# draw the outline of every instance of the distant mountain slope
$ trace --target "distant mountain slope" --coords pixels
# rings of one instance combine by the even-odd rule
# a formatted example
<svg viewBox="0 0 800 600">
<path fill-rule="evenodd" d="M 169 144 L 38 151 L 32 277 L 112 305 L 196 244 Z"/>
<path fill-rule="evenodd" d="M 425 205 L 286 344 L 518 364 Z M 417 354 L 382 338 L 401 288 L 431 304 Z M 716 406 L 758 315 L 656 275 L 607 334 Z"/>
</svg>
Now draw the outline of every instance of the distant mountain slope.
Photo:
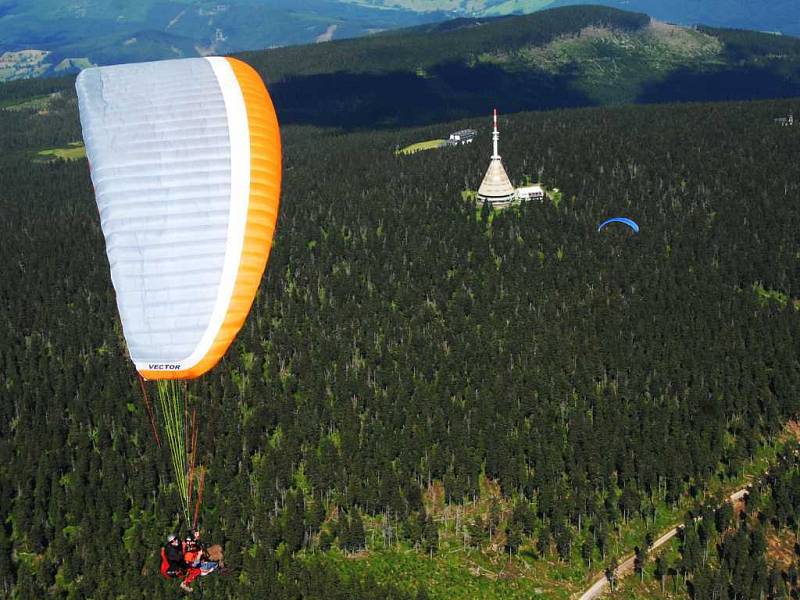
<svg viewBox="0 0 800 600">
<path fill-rule="evenodd" d="M 561 7 L 519 17 L 463 19 L 321 46 L 290 47 L 243 55 L 266 76 L 284 121 L 344 126 L 418 124 L 488 113 L 495 104 L 504 112 L 561 107 L 643 102 L 723 100 L 800 96 L 800 40 L 791 37 L 707 28 L 682 28 L 651 20 L 647 15 L 598 6 Z"/>
<path fill-rule="evenodd" d="M 230 52 L 358 36 L 377 30 L 406 26 L 447 18 L 442 14 L 399 10 L 383 10 L 331 0 L 220 0 L 138 0 L 134 2 L 114 2 L 109 0 L 0 0 L 0 80 L 49 74 L 65 59 L 83 59 L 87 62 L 102 64 Z M 32 63 L 30 55 L 21 60 L 10 52 L 37 50 L 44 53 Z"/>
<path fill-rule="evenodd" d="M 800 36 L 800 3 L 796 0 L 612 0 L 592 0 L 592 4 L 600 4 L 630 10 L 645 12 L 656 18 L 682 24 L 704 24 L 720 27 L 745 29 L 772 32 L 779 32 L 789 35 Z M 553 7 L 583 3 L 577 0 L 556 0 L 549 5 Z"/>
<path fill-rule="evenodd" d="M 402 8 L 421 12 L 434 11 L 448 11 L 467 16 L 485 16 L 529 13 L 547 8 L 580 4 L 599 4 L 626 10 L 644 12 L 662 20 L 689 25 L 702 23 L 713 26 L 779 32 L 791 35 L 800 35 L 800 7 L 797 0 L 595 0 L 589 2 L 583 0 L 342 0 L 360 5 Z"/>
<path fill-rule="evenodd" d="M 443 11 L 475 16 L 505 15 L 515 13 L 527 13 L 539 10 L 553 4 L 555 0 L 340 0 L 344 2 L 358 5 L 385 8 L 396 8 L 420 12 L 428 12 Z"/>
</svg>

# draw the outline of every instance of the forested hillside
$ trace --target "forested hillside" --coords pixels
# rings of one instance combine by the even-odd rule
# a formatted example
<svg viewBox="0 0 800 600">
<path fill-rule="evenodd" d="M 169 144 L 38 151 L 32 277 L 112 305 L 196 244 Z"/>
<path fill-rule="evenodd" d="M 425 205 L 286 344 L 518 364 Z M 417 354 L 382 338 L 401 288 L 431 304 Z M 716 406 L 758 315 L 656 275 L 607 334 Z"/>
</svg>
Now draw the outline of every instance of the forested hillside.
<svg viewBox="0 0 800 600">
<path fill-rule="evenodd" d="M 620 598 L 671 598 L 688 596 L 696 600 L 711 600 L 729 598 L 764 598 L 779 600 L 798 597 L 798 535 L 797 524 L 800 517 L 800 474 L 798 470 L 798 447 L 796 442 L 787 445 L 772 467 L 757 479 L 741 501 L 704 504 L 686 514 L 678 537 L 666 551 L 659 551 L 657 558 L 638 559 L 635 570 L 637 575 L 617 588 L 616 596 Z"/>
<path fill-rule="evenodd" d="M 800 92 L 800 42 L 797 38 L 705 28 L 687 29 L 653 21 L 645 14 L 598 6 L 569 6 L 516 17 L 485 19 L 460 19 L 353 40 L 345 40 L 321 46 L 283 48 L 242 55 L 267 79 L 285 122 L 345 127 L 424 124 L 488 113 L 495 102 L 504 112 L 640 102 L 743 100 L 798 96 Z"/>
<path fill-rule="evenodd" d="M 489 597 L 531 597 L 535 588 L 563 598 L 592 562 L 596 569 L 618 551 L 624 523 L 702 495 L 707 486 L 736 478 L 750 457 L 800 409 L 800 274 L 796 232 L 800 229 L 800 131 L 772 123 L 800 101 L 565 110 L 503 117 L 501 151 L 512 180 L 530 176 L 562 190 L 563 199 L 490 215 L 461 200 L 461 190 L 478 186 L 490 153 L 484 120 L 469 120 L 422 129 L 370 131 L 349 134 L 309 127 L 285 127 L 285 183 L 278 232 L 267 274 L 247 325 L 224 362 L 190 389 L 201 416 L 201 446 L 209 469 L 202 522 L 207 539 L 223 542 L 233 575 L 202 582 L 210 596 L 224 598 L 467 598 L 478 581 Z M 34 152 L 80 139 L 75 100 L 69 93 L 46 109 L 0 110 L 0 240 L 0 371 L 0 591 L 14 598 L 168 598 L 177 591 L 158 576 L 158 546 L 178 522 L 179 506 L 166 456 L 152 441 L 138 386 L 123 344 L 86 162 L 32 162 Z M 513 509 L 444 524 L 431 518 L 434 495 L 454 507 L 473 505 L 492 486 Z M 407 572 L 369 570 L 373 558 L 400 551 L 419 566 L 452 560 L 459 579 L 416 578 Z M 465 126 L 481 129 L 471 146 L 397 157 L 394 148 Z M 473 561 L 505 553 L 518 568 L 495 582 L 474 573 Z M 594 228 L 611 214 L 633 217 L 642 233 Z M 536 580 L 524 564 L 543 572 L 570 565 L 574 578 Z M 0 106 L 8 105 L 21 87 L 0 87 Z M 445 533 L 455 526 L 456 544 Z"/>
</svg>

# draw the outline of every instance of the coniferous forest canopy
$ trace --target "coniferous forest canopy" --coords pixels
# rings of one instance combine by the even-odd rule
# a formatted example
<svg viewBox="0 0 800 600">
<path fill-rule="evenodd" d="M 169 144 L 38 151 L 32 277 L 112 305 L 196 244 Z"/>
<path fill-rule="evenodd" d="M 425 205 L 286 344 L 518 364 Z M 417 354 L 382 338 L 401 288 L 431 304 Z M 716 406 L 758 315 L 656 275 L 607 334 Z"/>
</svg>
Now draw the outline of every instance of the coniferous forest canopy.
<svg viewBox="0 0 800 600">
<path fill-rule="evenodd" d="M 687 494 L 698 497 L 713 478 L 729 478 L 800 409 L 799 261 L 800 137 L 796 128 L 775 126 L 772 119 L 800 103 L 785 101 L 564 110 L 503 116 L 501 151 L 513 180 L 530 176 L 564 192 L 561 203 L 533 203 L 492 216 L 461 199 L 461 191 L 479 184 L 489 155 L 488 123 L 471 120 L 421 129 L 346 133 L 304 126 L 284 127 L 285 165 L 281 215 L 270 263 L 250 318 L 225 360 L 209 375 L 189 386 L 201 413 L 201 444 L 209 471 L 202 522 L 207 539 L 222 542 L 233 577 L 209 577 L 202 585 L 212 598 L 446 598 L 426 581 L 383 581 L 348 575 L 326 559 L 329 547 L 356 553 L 369 543 L 364 524 L 379 514 L 421 556 L 437 553 L 438 527 L 426 512 L 429 489 L 440 488 L 451 504 L 471 503 L 492 480 L 516 509 L 493 527 L 509 529 L 507 550 L 569 561 L 585 554 L 602 564 L 613 529 L 632 516 L 647 514 L 656 502 L 676 503 Z M 75 98 L 69 93 L 42 115 L 36 109 L 0 110 L 0 240 L 0 371 L 0 591 L 14 598 L 164 598 L 176 595 L 174 585 L 159 578 L 157 549 L 178 521 L 179 507 L 165 453 L 153 443 L 135 375 L 124 348 L 86 161 L 34 162 L 35 151 L 80 140 Z M 393 148 L 469 125 L 479 127 L 481 134 L 473 145 L 398 158 Z M 638 221 L 642 234 L 594 228 L 604 217 L 623 214 Z M 479 526 L 469 544 L 487 544 Z"/>
<path fill-rule="evenodd" d="M 708 505 L 686 515 L 680 535 L 679 558 L 672 563 L 664 554 L 657 557 L 654 566 L 654 577 L 659 580 L 662 592 L 670 588 L 675 591 L 683 581 L 691 598 L 698 600 L 711 600 L 725 598 L 765 598 L 779 600 L 796 597 L 800 593 L 796 560 L 797 549 L 790 544 L 790 549 L 781 556 L 780 535 L 788 529 L 790 533 L 786 538 L 797 544 L 797 524 L 800 517 L 800 475 L 797 458 L 799 450 L 796 444 L 790 444 L 772 468 L 756 481 L 744 501 L 735 505 L 726 503 L 716 507 Z M 770 545 L 779 551 L 767 552 Z M 637 570 L 645 568 L 647 558 Z"/>
</svg>

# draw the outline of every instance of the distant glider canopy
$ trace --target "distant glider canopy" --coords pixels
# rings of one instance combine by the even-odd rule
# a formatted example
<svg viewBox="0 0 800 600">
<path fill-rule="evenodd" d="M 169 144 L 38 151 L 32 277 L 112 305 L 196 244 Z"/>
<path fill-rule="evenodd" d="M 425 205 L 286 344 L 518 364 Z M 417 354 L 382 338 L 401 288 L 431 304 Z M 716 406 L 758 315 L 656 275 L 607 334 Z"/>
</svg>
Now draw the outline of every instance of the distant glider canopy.
<svg viewBox="0 0 800 600">
<path fill-rule="evenodd" d="M 616 222 L 625 224 L 631 228 L 634 232 L 639 233 L 639 227 L 637 223 L 632 220 L 628 218 L 622 217 L 617 217 L 608 219 L 600 224 L 597 229 L 598 233 L 608 225 L 608 224 Z"/>
<path fill-rule="evenodd" d="M 262 80 L 250 66 L 231 58 L 208 57 L 93 68 L 83 71 L 76 81 L 82 126 L 125 339 L 135 367 L 145 379 L 185 379 L 199 377 L 219 361 L 246 320 L 266 265 L 278 211 L 281 169 L 280 135 L 275 110 Z"/>
</svg>

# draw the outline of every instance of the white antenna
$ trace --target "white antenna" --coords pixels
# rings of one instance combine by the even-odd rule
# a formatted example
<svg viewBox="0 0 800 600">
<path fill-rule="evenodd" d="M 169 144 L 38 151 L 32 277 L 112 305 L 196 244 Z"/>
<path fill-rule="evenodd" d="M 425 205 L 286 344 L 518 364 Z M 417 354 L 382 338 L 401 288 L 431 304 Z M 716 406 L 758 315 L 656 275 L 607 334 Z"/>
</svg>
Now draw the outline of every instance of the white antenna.
<svg viewBox="0 0 800 600">
<path fill-rule="evenodd" d="M 497 112 L 496 107 L 493 111 L 493 152 L 492 159 L 501 159 L 498 148 L 499 138 L 499 133 L 497 121 Z"/>
</svg>

